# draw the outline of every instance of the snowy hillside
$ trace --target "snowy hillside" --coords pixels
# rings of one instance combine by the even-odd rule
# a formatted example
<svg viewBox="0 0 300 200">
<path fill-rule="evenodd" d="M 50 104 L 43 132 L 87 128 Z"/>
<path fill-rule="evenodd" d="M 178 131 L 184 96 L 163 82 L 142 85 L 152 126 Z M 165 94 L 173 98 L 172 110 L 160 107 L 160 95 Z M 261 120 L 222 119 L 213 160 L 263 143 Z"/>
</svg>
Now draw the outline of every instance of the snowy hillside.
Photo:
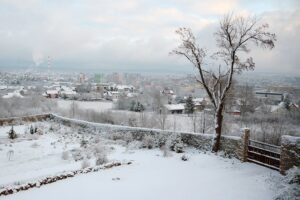
<svg viewBox="0 0 300 200">
<path fill-rule="evenodd" d="M 250 163 L 242 163 L 235 159 L 224 158 L 207 152 L 203 152 L 188 147 L 184 148 L 185 153 L 177 153 L 164 149 L 148 149 L 142 148 L 145 141 L 121 141 L 115 138 L 110 138 L 91 129 L 68 127 L 50 121 L 16 126 L 14 128 L 18 135 L 17 139 L 9 140 L 6 136 L 11 127 L 0 127 L 0 184 L 2 188 L 18 186 L 29 181 L 36 181 L 43 177 L 54 175 L 60 172 L 73 170 L 96 165 L 99 157 L 104 158 L 103 163 L 110 161 L 133 161 L 132 165 L 123 166 L 93 173 L 81 175 L 44 186 L 38 189 L 31 189 L 27 191 L 22 191 L 8 196 L 0 197 L 4 199 L 46 199 L 79 199 L 97 199 L 101 197 L 105 199 L 214 199 L 273 199 L 277 193 L 277 186 L 281 176 L 278 172 Z M 37 132 L 31 135 L 31 127 L 37 127 Z M 13 150 L 13 154 L 9 155 Z"/>
</svg>

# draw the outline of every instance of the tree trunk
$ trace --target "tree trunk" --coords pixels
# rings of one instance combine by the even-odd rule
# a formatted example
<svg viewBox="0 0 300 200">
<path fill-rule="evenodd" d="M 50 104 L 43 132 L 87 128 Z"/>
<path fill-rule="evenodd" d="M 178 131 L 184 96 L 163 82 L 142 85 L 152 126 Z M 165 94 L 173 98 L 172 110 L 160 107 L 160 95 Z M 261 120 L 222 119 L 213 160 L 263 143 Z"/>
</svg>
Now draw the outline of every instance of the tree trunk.
<svg viewBox="0 0 300 200">
<path fill-rule="evenodd" d="M 217 152 L 220 148 L 221 131 L 222 129 L 223 113 L 223 104 L 220 104 L 220 105 L 216 111 L 215 118 L 215 136 L 213 140 L 213 144 L 212 149 L 213 152 Z"/>
</svg>

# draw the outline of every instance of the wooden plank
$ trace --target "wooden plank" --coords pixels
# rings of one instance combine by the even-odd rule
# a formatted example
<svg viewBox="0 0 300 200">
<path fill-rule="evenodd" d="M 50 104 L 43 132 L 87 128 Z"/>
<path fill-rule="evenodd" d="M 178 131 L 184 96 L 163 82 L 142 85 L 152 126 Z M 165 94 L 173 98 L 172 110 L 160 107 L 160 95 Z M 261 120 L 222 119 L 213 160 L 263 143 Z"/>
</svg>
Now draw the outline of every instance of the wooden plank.
<svg viewBox="0 0 300 200">
<path fill-rule="evenodd" d="M 280 168 L 270 165 L 267 164 L 253 159 L 247 158 L 248 161 L 261 165 L 278 171 L 280 170 Z"/>
<path fill-rule="evenodd" d="M 265 157 L 278 161 L 280 161 L 280 158 L 278 158 L 271 156 L 259 153 L 260 152 L 251 151 L 247 151 L 250 153 Z"/>
<path fill-rule="evenodd" d="M 249 145 L 248 147 L 261 150 L 264 151 L 275 154 L 280 156 L 280 153 L 276 152 L 274 152 L 270 150 L 265 149 L 254 146 Z"/>
<path fill-rule="evenodd" d="M 249 142 L 257 143 L 263 145 L 271 147 L 280 149 L 280 146 L 273 145 L 271 144 L 265 143 L 255 140 L 249 140 Z"/>
</svg>

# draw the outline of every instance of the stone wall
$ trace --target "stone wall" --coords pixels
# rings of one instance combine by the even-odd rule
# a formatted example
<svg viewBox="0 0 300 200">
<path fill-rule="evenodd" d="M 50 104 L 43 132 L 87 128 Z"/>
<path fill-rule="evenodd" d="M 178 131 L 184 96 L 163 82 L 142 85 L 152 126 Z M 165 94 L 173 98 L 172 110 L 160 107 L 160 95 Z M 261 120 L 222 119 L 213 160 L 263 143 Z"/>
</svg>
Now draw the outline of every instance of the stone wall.
<svg viewBox="0 0 300 200">
<path fill-rule="evenodd" d="M 296 137 L 284 135 L 281 139 L 281 147 L 280 166 L 280 171 L 283 175 L 289 169 L 295 166 L 298 167 L 300 166 L 300 137 Z"/>
<path fill-rule="evenodd" d="M 181 139 L 185 145 L 194 147 L 200 150 L 211 151 L 212 145 L 213 135 L 209 134 L 204 134 L 184 132 L 176 132 L 164 130 L 143 128 L 132 127 L 115 125 L 96 123 L 89 122 L 81 120 L 77 120 L 63 117 L 52 114 L 51 117 L 54 120 L 65 125 L 70 126 L 78 126 L 84 128 L 89 128 L 97 130 L 113 137 L 119 137 L 117 138 L 125 140 L 132 137 L 135 140 L 142 140 L 146 136 L 151 136 L 156 139 L 156 143 L 158 146 L 165 143 L 168 138 L 173 137 L 177 137 Z M 221 136 L 221 149 L 225 154 L 226 156 L 238 158 L 238 151 L 241 138 L 233 136 Z"/>
<path fill-rule="evenodd" d="M 209 151 L 211 150 L 212 146 L 213 135 L 209 134 L 205 134 L 185 132 L 177 132 L 157 129 L 153 129 L 133 127 L 106 124 L 96 123 L 62 117 L 55 114 L 43 114 L 41 115 L 37 115 L 22 117 L 10 118 L 4 119 L 0 119 L 0 126 L 7 125 L 11 125 L 20 124 L 23 122 L 33 122 L 46 120 L 51 119 L 59 123 L 63 124 L 67 126 L 78 126 L 82 128 L 89 128 L 92 130 L 96 130 L 103 133 L 103 134 L 125 140 L 130 137 L 136 140 L 142 140 L 146 136 L 151 136 L 156 139 L 157 146 L 164 144 L 168 138 L 172 137 L 176 138 L 179 137 L 185 145 L 191 146 L 196 148 L 200 150 Z M 240 158 L 239 155 L 240 149 L 243 148 L 241 137 L 231 136 L 221 136 L 221 144 L 220 148 L 226 156 L 231 157 Z"/>
</svg>

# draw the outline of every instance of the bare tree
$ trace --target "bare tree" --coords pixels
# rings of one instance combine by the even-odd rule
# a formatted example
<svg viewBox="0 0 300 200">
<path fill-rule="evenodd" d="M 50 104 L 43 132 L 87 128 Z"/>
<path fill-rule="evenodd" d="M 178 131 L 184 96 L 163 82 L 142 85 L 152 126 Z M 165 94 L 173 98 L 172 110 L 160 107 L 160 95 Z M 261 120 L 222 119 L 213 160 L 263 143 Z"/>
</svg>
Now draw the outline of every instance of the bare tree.
<svg viewBox="0 0 300 200">
<path fill-rule="evenodd" d="M 254 70 L 255 64 L 251 56 L 245 59 L 241 59 L 241 54 L 245 54 L 250 52 L 250 43 L 252 43 L 263 48 L 267 48 L 272 49 L 276 40 L 275 34 L 267 32 L 268 24 L 259 25 L 257 19 L 255 18 L 234 17 L 233 15 L 226 15 L 220 22 L 220 26 L 215 34 L 218 50 L 210 56 L 211 60 L 219 69 L 207 69 L 207 63 L 204 61 L 207 56 L 207 51 L 200 47 L 190 28 L 180 28 L 175 32 L 180 36 L 181 44 L 170 53 L 183 56 L 192 63 L 199 73 L 196 77 L 197 82 L 201 84 L 205 90 L 213 105 L 215 114 L 215 136 L 212 151 L 217 152 L 220 146 L 220 141 L 222 129 L 223 111 L 226 97 L 231 87 L 233 78 L 235 74 L 240 73 L 245 70 Z"/>
<path fill-rule="evenodd" d="M 239 99 L 239 104 L 242 117 L 243 115 L 244 117 L 246 113 L 253 113 L 257 104 L 257 100 L 254 94 L 253 87 L 252 87 L 247 84 L 242 86 L 241 85 L 238 89 L 237 87 L 237 95 Z"/>
<path fill-rule="evenodd" d="M 160 129 L 165 130 L 166 126 L 165 128 L 167 119 L 168 114 L 167 116 L 167 111 L 165 107 L 162 107 L 160 110 L 160 112 L 158 116 L 158 120 L 160 128 Z"/>
</svg>

